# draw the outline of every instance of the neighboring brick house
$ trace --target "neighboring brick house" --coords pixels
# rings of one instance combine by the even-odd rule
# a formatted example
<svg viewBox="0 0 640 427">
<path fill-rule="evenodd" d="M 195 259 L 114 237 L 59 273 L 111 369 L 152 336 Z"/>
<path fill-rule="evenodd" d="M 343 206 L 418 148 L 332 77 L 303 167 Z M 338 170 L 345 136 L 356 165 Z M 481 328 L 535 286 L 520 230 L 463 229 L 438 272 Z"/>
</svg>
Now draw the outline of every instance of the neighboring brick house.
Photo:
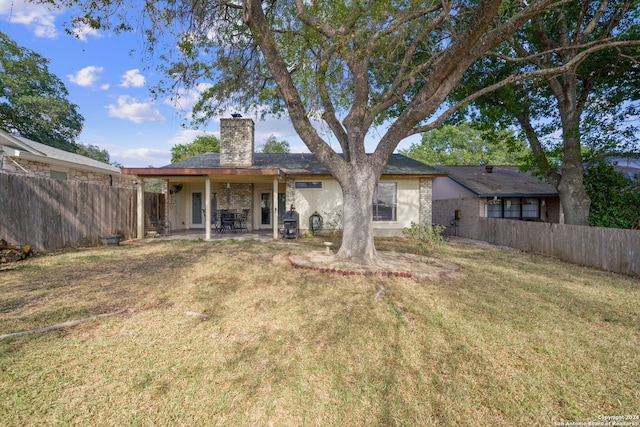
<svg viewBox="0 0 640 427">
<path fill-rule="evenodd" d="M 478 218 L 490 217 L 558 223 L 563 223 L 561 208 L 558 193 L 554 187 L 528 173 L 520 172 L 516 166 L 438 166 L 437 169 L 448 176 L 435 178 L 433 186 L 433 223 L 447 226 L 447 234 L 468 237 L 477 236 L 479 224 Z"/>
<path fill-rule="evenodd" d="M 14 136 L 0 129 L 0 173 L 53 179 L 60 180 L 78 181 L 131 189 L 135 188 L 135 178 L 121 173 L 120 168 L 80 155 L 55 148 L 25 138 Z"/>
<path fill-rule="evenodd" d="M 163 180 L 167 198 L 166 218 L 171 221 L 173 229 L 205 229 L 205 237 L 211 233 L 205 218 L 215 218 L 215 211 L 228 209 L 247 212 L 246 229 L 251 230 L 271 230 L 276 238 L 285 213 L 293 205 L 299 215 L 301 233 L 309 230 L 309 218 L 316 213 L 322 217 L 324 230 L 341 228 L 342 194 L 339 184 L 311 153 L 266 154 L 254 152 L 254 121 L 246 118 L 221 118 L 220 153 L 208 153 L 159 168 L 123 168 L 123 173 L 135 175 L 142 181 L 146 178 L 159 178 Z M 400 236 L 403 228 L 415 223 L 431 222 L 431 191 L 433 179 L 444 174 L 428 166 L 402 155 L 393 154 L 380 179 L 376 200 L 373 204 L 374 233 L 379 236 Z M 139 235 L 143 228 L 139 223 Z"/>
</svg>

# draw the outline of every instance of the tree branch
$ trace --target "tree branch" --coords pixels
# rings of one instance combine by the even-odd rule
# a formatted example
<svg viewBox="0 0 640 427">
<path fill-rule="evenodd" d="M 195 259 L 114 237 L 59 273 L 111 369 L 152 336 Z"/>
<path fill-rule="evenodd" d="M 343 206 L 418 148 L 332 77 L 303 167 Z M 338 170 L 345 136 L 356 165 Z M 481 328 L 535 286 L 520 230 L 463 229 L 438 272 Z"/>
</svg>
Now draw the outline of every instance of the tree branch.
<svg viewBox="0 0 640 427">
<path fill-rule="evenodd" d="M 323 165 L 335 165 L 336 170 L 329 170 L 333 174 L 342 176 L 344 161 L 318 134 L 309 119 L 306 110 L 290 75 L 286 64 L 280 54 L 277 45 L 270 32 L 262 7 L 262 2 L 258 0 L 243 0 L 243 19 L 257 42 L 266 60 L 267 65 L 274 79 L 287 106 L 294 127 L 304 143 Z"/>
<path fill-rule="evenodd" d="M 449 108 L 444 112 L 434 121 L 426 125 L 414 127 L 407 136 L 429 131 L 443 124 L 445 120 L 461 108 L 476 99 L 507 85 L 535 77 L 549 77 L 560 74 L 577 66 L 591 54 L 598 51 L 611 48 L 622 47 L 640 46 L 640 40 L 636 41 L 625 41 L 611 42 L 604 45 L 592 46 L 591 48 L 581 52 L 574 57 L 571 61 L 561 66 L 528 72 L 518 75 L 512 75 L 506 78 L 501 81 L 475 92 Z"/>
</svg>

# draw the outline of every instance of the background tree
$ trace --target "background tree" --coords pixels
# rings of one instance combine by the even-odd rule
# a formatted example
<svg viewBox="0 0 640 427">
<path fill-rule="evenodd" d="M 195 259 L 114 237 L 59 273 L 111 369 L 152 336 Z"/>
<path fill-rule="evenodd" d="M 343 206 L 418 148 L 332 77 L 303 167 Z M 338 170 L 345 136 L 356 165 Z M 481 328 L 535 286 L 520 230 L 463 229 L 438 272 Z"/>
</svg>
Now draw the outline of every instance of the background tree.
<svg viewBox="0 0 640 427">
<path fill-rule="evenodd" d="M 62 81 L 48 71 L 48 60 L 33 51 L 19 46 L 4 33 L 0 32 L 0 127 L 11 133 L 15 133 L 28 139 L 71 152 L 75 152 L 79 149 L 76 140 L 82 129 L 83 118 L 77 111 L 77 106 L 67 100 L 68 92 Z"/>
<path fill-rule="evenodd" d="M 270 135 L 267 139 L 265 143 L 260 148 L 260 152 L 264 153 L 268 153 L 281 154 L 290 152 L 290 146 L 288 142 L 283 140 L 284 141 L 278 141 L 274 135 Z"/>
<path fill-rule="evenodd" d="M 111 164 L 109 152 L 105 149 L 100 149 L 97 145 L 83 144 L 77 144 L 76 154 L 82 155 L 89 158 L 108 164 Z"/>
<path fill-rule="evenodd" d="M 621 143 L 638 138 L 634 128 L 627 125 L 625 118 L 637 115 L 635 102 L 638 98 L 640 68 L 638 60 L 638 12 L 640 3 L 636 0 L 582 0 L 567 3 L 532 20 L 490 56 L 478 62 L 468 71 L 464 85 L 460 86 L 458 97 L 462 98 L 507 76 L 537 70 L 543 72 L 543 76 L 532 80 L 522 81 L 488 94 L 476 101 L 475 106 L 479 108 L 481 118 L 502 127 L 514 124 L 520 128 L 532 150 L 531 162 L 533 169 L 556 187 L 561 201 L 566 223 L 584 225 L 589 223 L 590 198 L 584 187 L 582 154 L 584 145 L 599 152 L 619 149 Z M 512 61 L 514 51 L 522 60 Z M 563 71 L 546 74 L 547 69 Z M 560 163 L 552 161 L 554 156 L 559 156 Z"/>
<path fill-rule="evenodd" d="M 137 10 L 121 0 L 52 0 L 54 4 L 80 7 L 85 12 L 75 22 L 101 28 L 112 24 L 125 29 L 134 27 L 127 21 L 134 19 L 145 26 L 144 33 L 155 48 L 167 36 L 167 52 L 175 51 L 176 41 L 181 56 L 166 70 L 172 84 L 178 79 L 189 88 L 203 82 L 211 83 L 194 108 L 194 117 L 204 121 L 233 105 L 275 114 L 286 112 L 302 141 L 341 186 L 343 198 L 343 238 L 337 257 L 364 263 L 375 263 L 376 254 L 373 236 L 372 199 L 380 176 L 398 143 L 406 137 L 438 127 L 452 111 L 442 108 L 448 96 L 458 84 L 466 69 L 536 16 L 564 3 L 558 0 L 533 0 L 526 2 L 504 2 L 500 0 L 453 0 L 445 2 L 417 1 L 276 0 L 146 2 Z M 372 155 L 365 152 L 365 137 L 379 124 L 388 123 Z M 313 127 L 312 117 L 322 119 L 339 147 L 338 151 Z M 125 21 L 114 23 L 116 16 Z M 178 40 L 168 37 L 177 33 Z"/>
<path fill-rule="evenodd" d="M 591 207 L 589 215 L 589 225 L 601 227 L 624 228 L 635 228 L 640 229 L 640 182 L 634 180 L 615 170 L 613 166 L 605 161 L 601 161 L 589 168 L 585 176 L 585 187 L 591 201 Z"/>
<path fill-rule="evenodd" d="M 483 130 L 468 123 L 462 123 L 458 125 L 446 125 L 423 134 L 421 142 L 412 144 L 409 149 L 400 150 L 400 153 L 429 165 L 516 165 L 527 153 L 526 145 L 514 136 L 512 131 L 508 130 L 495 131 L 489 130 Z"/>
<path fill-rule="evenodd" d="M 171 162 L 174 163 L 199 155 L 212 152 L 220 152 L 220 142 L 218 138 L 212 135 L 201 135 L 196 137 L 192 143 L 186 144 L 180 144 L 174 145 L 171 149 L 171 155 L 172 153 Z"/>
</svg>

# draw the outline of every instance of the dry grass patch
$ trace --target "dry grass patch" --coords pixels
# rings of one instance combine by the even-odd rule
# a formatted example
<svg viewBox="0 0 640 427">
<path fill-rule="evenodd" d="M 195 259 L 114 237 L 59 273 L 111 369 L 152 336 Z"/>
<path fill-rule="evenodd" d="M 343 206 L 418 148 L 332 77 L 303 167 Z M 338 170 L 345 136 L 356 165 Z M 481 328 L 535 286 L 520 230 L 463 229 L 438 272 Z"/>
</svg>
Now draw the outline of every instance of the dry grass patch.
<svg viewBox="0 0 640 427">
<path fill-rule="evenodd" d="M 637 280 L 511 251 L 448 245 L 443 258 L 464 267 L 465 279 L 444 284 L 395 278 L 346 277 L 296 269 L 282 261 L 286 252 L 322 249 L 322 240 L 311 239 L 300 242 L 157 242 L 113 248 L 91 249 L 31 259 L 12 271 L 1 272 L 0 335 L 113 310 L 126 310 L 126 315 L 91 321 L 67 330 L 0 341 L 0 417 L 6 425 L 452 425 L 550 425 L 558 421 L 597 421 L 599 415 L 635 414 L 640 397 L 639 316 L 640 290 Z M 407 250 L 403 240 L 381 239 L 378 249 Z M 374 299 L 379 286 L 386 288 L 383 299 Z"/>
</svg>

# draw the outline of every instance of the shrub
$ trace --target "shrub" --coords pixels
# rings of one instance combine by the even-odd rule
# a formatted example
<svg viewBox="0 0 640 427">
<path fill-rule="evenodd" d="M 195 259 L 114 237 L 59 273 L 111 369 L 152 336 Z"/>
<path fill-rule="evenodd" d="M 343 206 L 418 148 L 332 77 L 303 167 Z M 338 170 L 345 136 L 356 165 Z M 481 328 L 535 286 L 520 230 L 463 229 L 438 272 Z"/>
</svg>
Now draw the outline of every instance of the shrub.
<svg viewBox="0 0 640 427">
<path fill-rule="evenodd" d="M 444 240 L 443 234 L 442 234 L 446 227 L 439 225 L 434 225 L 425 222 L 421 225 L 412 222 L 410 227 L 405 227 L 403 230 L 403 235 L 413 241 L 416 245 L 416 253 L 420 255 L 431 255 L 439 251 L 442 247 Z"/>
</svg>

